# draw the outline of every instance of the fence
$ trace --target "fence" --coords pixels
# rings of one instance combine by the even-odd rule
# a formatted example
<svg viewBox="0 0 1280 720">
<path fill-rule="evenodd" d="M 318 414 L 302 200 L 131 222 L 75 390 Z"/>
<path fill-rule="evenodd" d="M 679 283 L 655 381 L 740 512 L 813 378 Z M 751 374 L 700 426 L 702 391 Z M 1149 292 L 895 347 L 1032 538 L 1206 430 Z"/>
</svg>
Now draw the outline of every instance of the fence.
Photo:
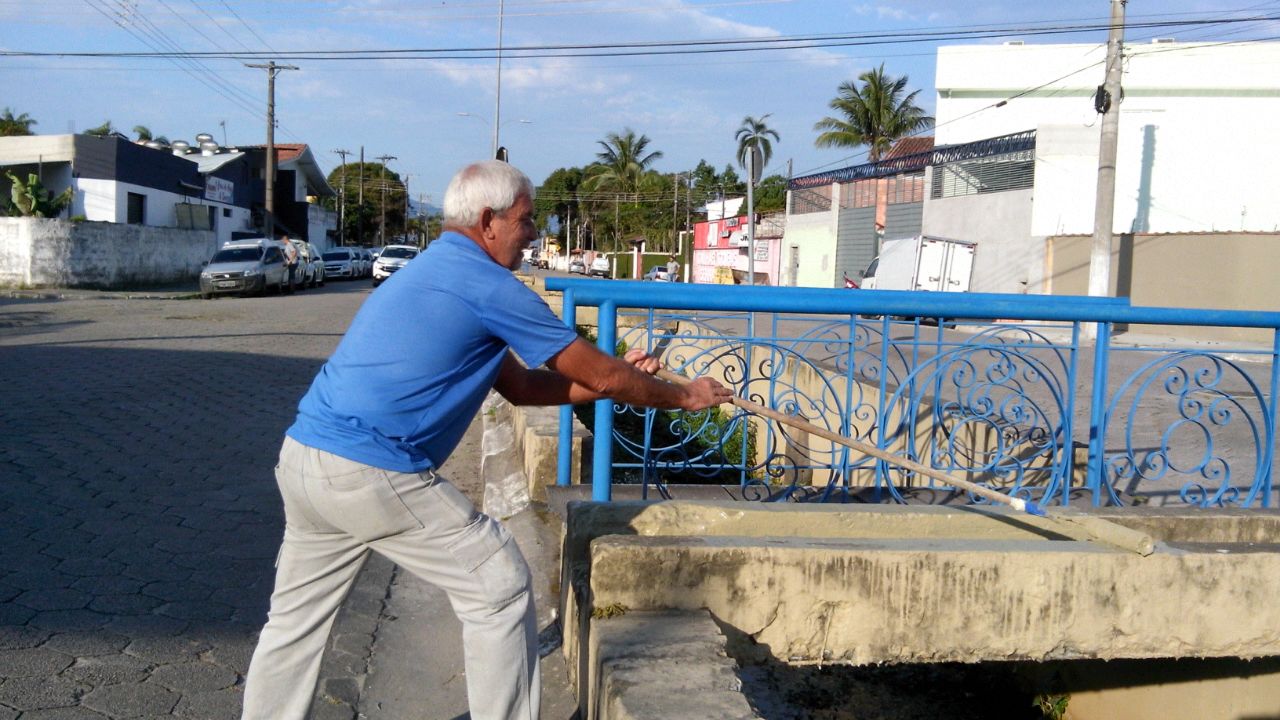
<svg viewBox="0 0 1280 720">
<path fill-rule="evenodd" d="M 692 377 L 711 374 L 734 388 L 738 395 L 942 471 L 1042 504 L 1090 503 L 1094 505 L 1179 504 L 1203 507 L 1270 507 L 1276 426 L 1280 313 L 1136 307 L 1114 298 L 702 286 L 548 278 L 547 289 L 563 292 L 564 320 L 573 326 L 578 306 L 598 306 L 598 345 L 610 353 L 621 343 L 659 353 L 669 368 Z M 593 499 L 608 500 L 614 482 L 639 483 L 661 491 L 669 482 L 734 480 L 748 498 L 840 500 L 860 493 L 870 500 L 906 500 L 911 494 L 950 492 L 924 477 L 740 411 L 690 414 L 631 408 L 604 399 L 594 405 Z M 1219 326 L 1266 329 L 1272 341 L 1265 346 L 1112 342 L 1114 325 L 1169 326 Z M 568 484 L 571 408 L 562 409 L 559 483 Z M 1097 322 L 1098 342 L 1084 342 L 1084 329 Z"/>
</svg>

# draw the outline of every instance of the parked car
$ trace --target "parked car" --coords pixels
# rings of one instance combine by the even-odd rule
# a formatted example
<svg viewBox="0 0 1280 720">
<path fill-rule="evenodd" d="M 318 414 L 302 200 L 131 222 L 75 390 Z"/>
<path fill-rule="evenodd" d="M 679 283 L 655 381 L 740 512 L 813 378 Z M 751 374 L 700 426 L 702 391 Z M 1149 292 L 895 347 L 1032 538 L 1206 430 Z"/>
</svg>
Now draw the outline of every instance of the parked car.
<svg viewBox="0 0 1280 720">
<path fill-rule="evenodd" d="M 294 279 L 295 288 L 302 289 L 316 286 L 316 273 L 314 260 L 315 248 L 308 241 L 290 239 L 289 241 L 297 251 L 298 265 Z"/>
<path fill-rule="evenodd" d="M 669 282 L 671 279 L 666 265 L 659 265 L 653 267 L 645 273 L 642 280 L 651 281 L 662 281 Z"/>
<path fill-rule="evenodd" d="M 362 277 L 371 277 L 372 273 L 374 259 L 375 257 L 370 247 L 365 246 L 356 248 L 362 262 L 363 270 Z"/>
<path fill-rule="evenodd" d="M 588 274 L 593 277 L 608 278 L 612 276 L 612 268 L 608 257 L 599 254 L 592 262 Z"/>
<path fill-rule="evenodd" d="M 308 249 L 308 262 L 311 267 L 311 287 L 323 286 L 326 278 L 325 267 L 323 256 L 313 244 L 306 242 L 305 244 Z"/>
<path fill-rule="evenodd" d="M 326 277 L 354 279 L 360 276 L 362 272 L 361 260 L 355 249 L 350 247 L 335 247 L 323 254 Z"/>
<path fill-rule="evenodd" d="M 586 265 L 581 257 L 575 257 L 570 260 L 568 267 L 568 272 L 586 275 L 587 273 Z"/>
<path fill-rule="evenodd" d="M 392 245 L 384 248 L 374 264 L 372 275 L 372 285 L 376 287 L 418 255 L 419 251 L 417 247 L 404 245 Z"/>
<path fill-rule="evenodd" d="M 205 266 L 199 278 L 201 296 L 207 299 L 220 294 L 262 294 L 268 290 L 290 292 L 289 277 L 282 246 L 277 241 L 264 238 L 256 238 L 229 242 L 223 245 Z"/>
</svg>

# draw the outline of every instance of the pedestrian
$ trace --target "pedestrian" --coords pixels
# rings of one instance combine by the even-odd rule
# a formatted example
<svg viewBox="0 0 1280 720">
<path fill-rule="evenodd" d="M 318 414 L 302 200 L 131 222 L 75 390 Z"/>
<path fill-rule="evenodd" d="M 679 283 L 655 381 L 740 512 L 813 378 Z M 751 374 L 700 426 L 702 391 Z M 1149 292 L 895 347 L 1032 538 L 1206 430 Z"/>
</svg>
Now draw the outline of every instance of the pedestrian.
<svg viewBox="0 0 1280 720">
<path fill-rule="evenodd" d="M 368 298 L 299 405 L 297 420 L 286 432 L 275 474 L 285 508 L 285 528 L 270 611 L 247 674 L 242 717 L 246 720 L 303 720 L 312 699 L 325 642 L 336 615 L 368 553 L 375 551 L 446 592 L 463 626 L 464 661 L 471 717 L 476 720 L 537 719 L 541 700 L 536 630 L 529 568 L 505 526 L 478 511 L 438 470 L 445 463 L 492 387 L 513 404 L 559 405 L 608 397 L 634 405 L 695 411 L 729 401 L 732 391 L 707 377 L 682 386 L 654 379 L 659 361 L 634 349 L 624 360 L 607 355 L 566 327 L 537 295 L 512 274 L 535 235 L 532 184 L 522 172 L 501 161 L 487 161 L 467 166 L 452 179 L 444 198 L 445 232 L 389 283 Z"/>
<path fill-rule="evenodd" d="M 668 281 L 675 282 L 679 281 L 679 274 L 680 264 L 677 260 L 675 254 L 669 256 L 667 267 Z"/>
<path fill-rule="evenodd" d="M 297 271 L 299 255 L 298 249 L 291 241 L 288 235 L 286 234 L 281 238 L 288 276 L 288 286 L 291 291 L 297 282 Z"/>
</svg>

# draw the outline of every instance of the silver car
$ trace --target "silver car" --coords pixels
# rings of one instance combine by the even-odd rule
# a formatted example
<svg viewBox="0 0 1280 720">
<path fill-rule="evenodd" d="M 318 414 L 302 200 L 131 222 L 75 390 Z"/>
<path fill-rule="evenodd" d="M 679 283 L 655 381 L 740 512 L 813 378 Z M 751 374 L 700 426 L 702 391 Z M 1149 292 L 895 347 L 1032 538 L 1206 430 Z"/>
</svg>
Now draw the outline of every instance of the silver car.
<svg viewBox="0 0 1280 720">
<path fill-rule="evenodd" d="M 264 239 L 235 241 L 224 245 L 206 265 L 200 274 L 199 280 L 201 296 L 207 299 L 220 294 L 237 294 L 242 295 L 261 294 L 269 290 L 280 292 L 290 292 L 289 277 L 282 246 L 277 242 Z"/>
<path fill-rule="evenodd" d="M 328 278 L 337 278 L 354 279 L 362 275 L 362 267 L 355 249 L 348 247 L 337 247 L 331 249 L 323 254 L 325 274 Z"/>
</svg>

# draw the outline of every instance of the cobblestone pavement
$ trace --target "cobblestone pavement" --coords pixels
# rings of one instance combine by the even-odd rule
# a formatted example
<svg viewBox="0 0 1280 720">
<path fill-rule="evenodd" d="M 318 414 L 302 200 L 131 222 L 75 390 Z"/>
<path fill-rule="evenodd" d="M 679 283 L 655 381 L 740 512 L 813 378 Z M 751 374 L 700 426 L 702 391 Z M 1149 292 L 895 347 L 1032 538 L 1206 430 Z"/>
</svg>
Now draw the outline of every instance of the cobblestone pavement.
<svg viewBox="0 0 1280 720">
<path fill-rule="evenodd" d="M 368 283 L 333 284 L 293 296 L 219 300 L 141 299 L 98 293 L 56 300 L 0 298 L 0 510 L 5 520 L 0 526 L 0 720 L 181 717 L 220 720 L 239 716 L 244 673 L 266 612 L 283 521 L 272 472 L 278 445 L 300 397 L 368 291 Z M 368 651 L 391 573 L 390 563 L 374 561 L 366 569 L 331 640 L 316 718 L 351 718 L 360 688 Z"/>
</svg>

